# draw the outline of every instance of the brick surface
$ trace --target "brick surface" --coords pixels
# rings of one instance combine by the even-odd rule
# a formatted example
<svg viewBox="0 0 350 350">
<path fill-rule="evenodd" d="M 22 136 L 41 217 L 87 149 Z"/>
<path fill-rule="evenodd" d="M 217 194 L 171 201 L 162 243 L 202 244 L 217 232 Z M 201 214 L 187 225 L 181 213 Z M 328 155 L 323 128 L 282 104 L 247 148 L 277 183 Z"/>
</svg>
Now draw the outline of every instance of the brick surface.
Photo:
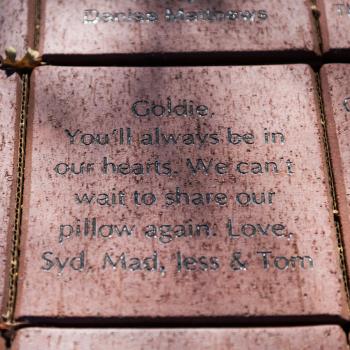
<svg viewBox="0 0 350 350">
<path fill-rule="evenodd" d="M 350 38 L 348 34 L 350 27 L 350 5 L 348 2 L 335 0 L 318 0 L 318 4 L 321 14 L 320 18 L 321 30 L 323 42 L 323 47 L 325 52 L 347 49 L 350 49 Z"/>
<path fill-rule="evenodd" d="M 43 67 L 33 73 L 31 96 L 36 103 L 31 105 L 29 125 L 19 288 L 16 318 L 43 317 L 131 317 L 228 316 L 242 318 L 264 316 L 326 315 L 347 317 L 332 209 L 313 74 L 308 65 L 284 66 L 168 68 L 101 68 Z M 38 299 L 38 289 L 44 294 Z"/>
<path fill-rule="evenodd" d="M 331 64 L 323 67 L 321 71 L 323 94 L 325 105 L 332 161 L 336 184 L 336 191 L 339 208 L 346 254 L 348 263 L 350 258 L 350 201 L 349 197 L 350 189 L 350 172 L 349 168 L 350 164 L 350 145 L 349 140 L 350 134 L 349 130 L 350 104 L 348 103 L 350 96 L 350 84 L 348 78 L 348 74 L 350 74 L 350 65 L 342 64 Z"/>
<path fill-rule="evenodd" d="M 0 164 L 0 221 L 2 225 L 0 232 L 0 299 L 1 311 L 3 312 L 6 301 L 7 279 L 7 269 L 10 263 L 9 256 L 10 238 L 12 234 L 14 217 L 15 203 L 16 169 L 17 145 L 16 141 L 17 137 L 16 127 L 16 123 L 18 111 L 17 106 L 17 77 L 13 76 L 6 78 L 5 73 L 0 71 Z"/>
<path fill-rule="evenodd" d="M 29 19 L 28 15 L 28 11 L 29 1 L 21 0 L 2 0 L 0 4 L 0 55 L 3 56 L 5 48 L 12 46 L 16 48 L 18 52 L 18 56 L 22 57 L 26 51 L 29 44 L 28 27 Z"/>
<path fill-rule="evenodd" d="M 107 0 L 89 0 L 67 1 L 46 0 L 42 2 L 41 27 L 41 53 L 46 54 L 112 54 L 135 53 L 225 52 L 229 53 L 246 52 L 284 51 L 288 50 L 317 51 L 317 42 L 309 2 L 304 0 L 299 0 L 288 3 L 282 0 L 239 0 L 234 2 L 225 0 L 214 3 L 208 0 L 183 1 L 134 1 L 120 0 L 111 2 Z"/>
<path fill-rule="evenodd" d="M 348 349 L 345 332 L 338 326 L 319 326 L 315 327 L 307 327 L 240 329 L 179 329 L 175 330 L 169 329 L 141 329 L 133 330 L 127 329 L 121 330 L 107 329 L 109 330 L 95 329 L 44 329 L 36 328 L 20 330 L 16 336 L 12 350 L 35 350 L 39 349 L 56 350 L 73 350 L 78 348 L 82 350 L 116 350 L 120 349 L 137 350 L 145 349 L 190 350 L 236 350 L 240 349 L 253 350 L 285 349 L 292 350 L 308 350 L 321 349 L 344 350 Z"/>
</svg>

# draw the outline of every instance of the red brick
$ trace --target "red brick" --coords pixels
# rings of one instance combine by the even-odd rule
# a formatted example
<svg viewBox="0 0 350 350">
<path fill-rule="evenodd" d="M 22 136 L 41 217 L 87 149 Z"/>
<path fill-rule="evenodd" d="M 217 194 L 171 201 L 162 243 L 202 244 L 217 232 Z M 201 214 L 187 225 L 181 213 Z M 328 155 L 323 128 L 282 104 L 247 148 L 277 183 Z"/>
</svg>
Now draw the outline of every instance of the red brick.
<svg viewBox="0 0 350 350">
<path fill-rule="evenodd" d="M 319 326 L 313 327 L 268 328 L 220 329 L 120 329 L 54 329 L 32 328 L 20 330 L 15 339 L 12 350 L 34 350 L 38 349 L 57 350 L 72 350 L 78 347 L 82 350 L 93 349 L 113 350 L 118 349 L 138 350 L 145 349 L 160 349 L 175 350 L 179 349 L 204 350 L 236 350 L 240 349 L 253 350 L 281 349 L 300 350 L 328 349 L 337 350 L 344 350 L 348 349 L 345 332 L 339 327 L 335 326 Z"/>
<path fill-rule="evenodd" d="M 350 11 L 350 5 L 347 1 L 329 0 L 318 0 L 318 4 L 320 11 L 321 16 L 320 17 L 321 30 L 323 43 L 323 48 L 326 53 L 333 50 L 341 50 L 350 48 L 350 39 L 348 33 L 350 29 L 350 19 L 349 15 Z"/>
<path fill-rule="evenodd" d="M 21 320 L 30 317 L 125 317 L 229 316 L 240 317 L 314 315 L 347 316 L 327 174 L 313 72 L 306 65 L 283 66 L 171 68 L 101 68 L 45 67 L 34 71 L 31 95 L 35 105 L 31 104 L 29 123 L 19 289 L 16 317 Z M 137 101 L 146 100 L 166 103 L 168 96 L 173 102 L 183 98 L 200 106 L 197 112 L 208 116 L 154 117 L 135 117 L 130 107 Z M 176 237 L 168 244 L 144 235 L 147 225 L 177 225 L 209 225 L 208 236 L 201 228 L 200 237 Z M 199 137 L 195 136 L 196 145 L 143 145 L 141 134 L 154 133 L 157 127 L 163 133 L 199 133 L 205 145 L 199 146 Z M 165 204 L 165 194 L 175 191 L 176 187 L 194 197 L 194 193 L 226 193 L 228 204 L 212 202 L 205 205 Z M 78 204 L 76 195 L 124 191 L 126 205 L 103 206 L 94 202 L 89 205 Z M 160 161 L 158 175 L 154 165 L 150 167 L 149 175 L 128 175 L 127 165 L 120 165 L 115 173 L 103 174 L 102 161 L 105 156 L 108 162 L 133 164 Z M 191 175 L 186 159 L 195 162 L 199 158 L 227 163 L 227 174 L 221 164 L 215 173 Z M 156 250 L 159 261 L 156 271 L 130 271 L 133 257 L 142 258 L 151 257 Z M 242 205 L 244 195 L 237 201 L 238 193 L 259 193 L 274 192 L 271 204 Z M 64 174 L 64 163 L 94 163 L 94 169 L 83 175 Z M 109 225 L 127 225 L 135 227 L 132 236 L 119 238 L 114 230 L 109 240 L 100 236 L 109 234 Z M 144 193 L 153 192 L 158 199 L 154 205 L 134 205 L 133 191 Z M 106 253 L 114 261 L 125 252 L 127 263 L 126 270 L 119 266 L 113 270 L 109 259 L 104 270 L 103 263 Z M 85 266 L 79 272 L 78 259 L 59 273 L 57 256 L 62 262 L 84 255 Z M 284 133 L 284 144 L 278 134 L 275 144 L 265 144 L 264 129 Z M 246 142 L 235 145 L 227 142 L 227 129 L 245 136 Z M 243 226 L 247 236 L 255 231 L 254 237 L 230 237 L 227 225 L 232 219 L 235 235 Z M 90 134 L 109 133 L 111 143 L 102 146 Z M 256 174 L 258 166 L 255 162 L 275 162 L 267 172 Z M 248 262 L 245 271 L 238 263 L 230 264 L 234 253 L 241 253 L 241 262 Z M 82 235 L 84 224 L 91 237 L 77 236 L 73 228 L 80 223 Z M 270 267 L 264 266 L 261 251 L 272 251 L 266 257 Z M 95 218 L 100 234 L 91 238 Z M 128 126 L 132 134 L 132 145 L 126 145 Z M 124 128 L 124 145 L 120 145 L 119 128 Z M 79 130 L 72 142 L 65 129 L 72 134 Z M 190 256 L 198 259 L 196 264 L 188 260 L 183 259 Z M 146 102 L 139 102 L 137 108 L 144 107 Z M 155 113 L 160 113 L 162 108 L 157 106 Z M 241 161 L 241 173 L 236 170 Z M 178 265 L 178 251 L 182 260 Z"/>
<path fill-rule="evenodd" d="M 5 48 L 10 47 L 15 47 L 17 50 L 20 57 L 26 52 L 28 45 L 32 45 L 28 34 L 29 22 L 29 16 L 28 5 L 29 1 L 21 0 L 2 0 L 0 6 L 1 7 L 0 12 L 0 55 L 3 56 Z"/>
<path fill-rule="evenodd" d="M 309 52 L 317 51 L 318 46 L 309 1 L 299 0 L 288 3 L 282 0 L 262 0 L 258 2 L 251 0 L 239 0 L 234 2 L 223 0 L 213 6 L 213 2 L 209 0 L 197 0 L 192 3 L 188 1 L 133 1 L 119 0 L 112 3 L 107 0 L 84 0 L 70 1 L 42 0 L 40 51 L 45 54 L 91 54 L 170 53 L 214 52 L 236 53 L 241 52 L 290 51 L 300 50 Z M 178 20 L 177 23 L 166 21 L 166 8 L 176 12 L 181 8 L 187 13 L 191 11 L 197 12 L 209 9 L 221 10 L 226 13 L 230 11 L 237 11 L 238 19 L 217 21 L 200 20 L 194 21 Z M 145 16 L 149 11 L 158 14 L 158 21 L 150 21 L 138 22 L 134 20 L 105 22 L 102 18 L 102 13 L 110 12 L 108 19 L 116 18 L 111 14 L 124 11 L 128 12 L 129 8 L 132 13 L 140 10 Z M 92 22 L 97 21 L 97 23 L 84 23 L 84 11 L 91 9 L 98 11 L 88 15 L 85 22 Z M 246 21 L 248 10 L 250 14 L 250 19 Z"/>
<path fill-rule="evenodd" d="M 16 76 L 6 77 L 4 72 L 0 71 L 0 164 L 0 220 L 1 224 L 0 237 L 0 298 L 1 312 L 4 312 L 4 307 L 6 302 L 8 269 L 10 261 L 9 251 L 10 247 L 14 221 L 15 207 L 17 152 L 17 133 L 16 129 L 18 112 L 17 104 L 18 105 L 16 92 L 18 80 Z"/>
<path fill-rule="evenodd" d="M 350 162 L 349 158 L 350 152 L 350 145 L 349 140 L 350 134 L 348 125 L 350 114 L 350 105 L 346 104 L 346 99 L 350 97 L 350 86 L 348 78 L 348 74 L 350 74 L 350 65 L 342 64 L 330 64 L 323 67 L 321 71 L 323 94 L 325 105 L 331 154 L 336 185 L 336 191 L 339 208 L 346 254 L 348 263 L 350 260 L 350 202 L 349 198 L 350 184 L 350 169 L 349 171 Z"/>
</svg>

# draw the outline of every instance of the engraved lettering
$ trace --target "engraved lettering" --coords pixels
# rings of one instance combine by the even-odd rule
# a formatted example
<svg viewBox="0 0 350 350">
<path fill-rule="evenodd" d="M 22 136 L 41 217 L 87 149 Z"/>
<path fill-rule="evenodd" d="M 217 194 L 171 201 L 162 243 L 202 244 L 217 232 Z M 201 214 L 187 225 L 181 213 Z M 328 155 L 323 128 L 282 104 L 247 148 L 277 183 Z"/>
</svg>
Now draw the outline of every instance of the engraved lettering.
<svg viewBox="0 0 350 350">
<path fill-rule="evenodd" d="M 243 270 L 247 270 L 248 264 L 247 262 L 242 262 L 241 259 L 241 252 L 235 252 L 232 254 L 232 258 L 230 264 L 231 269 L 232 269 L 235 271 L 239 270 L 239 271 Z"/>
<path fill-rule="evenodd" d="M 163 272 L 164 268 L 159 261 L 158 254 L 155 250 L 152 255 L 144 258 L 140 257 L 131 257 L 124 252 L 118 256 L 114 257 L 109 253 L 105 253 L 103 260 L 102 268 L 106 269 L 110 267 L 114 270 L 120 269 L 124 270 L 137 271 L 147 271 L 151 272 L 158 271 Z"/>
<path fill-rule="evenodd" d="M 265 9 L 255 10 L 256 9 L 248 10 L 231 9 L 223 10 L 212 9 L 188 10 L 181 8 L 176 9 L 170 8 L 165 8 L 163 15 L 150 10 L 144 11 L 131 10 L 125 11 L 100 11 L 96 9 L 88 9 L 83 11 L 83 23 L 86 24 L 117 23 L 125 22 L 130 23 L 156 23 L 163 19 L 167 22 L 175 22 L 192 23 L 201 21 L 212 22 L 235 22 L 239 21 L 252 23 L 253 22 L 257 23 L 266 21 L 268 18 L 268 13 Z"/>
<path fill-rule="evenodd" d="M 313 268 L 314 264 L 313 259 L 309 256 L 293 256 L 289 257 L 283 256 L 273 256 L 271 251 L 258 251 L 257 253 L 262 259 L 263 270 L 268 270 L 273 267 L 278 270 L 284 271 L 290 269 L 294 270 L 298 268 L 306 269 L 309 268 Z"/>
<path fill-rule="evenodd" d="M 343 106 L 344 106 L 347 112 L 350 112 L 350 97 L 346 97 L 348 98 L 345 98 L 343 102 Z"/>
<path fill-rule="evenodd" d="M 144 229 L 144 233 L 145 237 L 154 239 L 158 238 L 159 241 L 164 244 L 167 244 L 171 242 L 176 238 L 187 238 L 192 237 L 197 238 L 201 237 L 208 238 L 215 235 L 214 231 L 213 231 L 208 223 L 204 224 L 196 224 L 189 223 L 185 224 L 178 224 L 172 225 L 168 224 L 156 225 L 155 224 L 147 225 Z"/>
<path fill-rule="evenodd" d="M 348 4 L 342 3 L 332 5 L 336 8 L 336 13 L 340 16 L 346 15 L 350 16 L 350 5 L 347 3 Z"/>
<path fill-rule="evenodd" d="M 131 109 L 132 114 L 136 117 L 169 117 L 173 116 L 182 117 L 190 117 L 195 116 L 204 117 L 208 116 L 210 117 L 214 115 L 214 113 L 210 113 L 209 109 L 206 105 L 200 104 L 195 104 L 194 101 L 185 99 L 179 99 L 177 104 L 172 101 L 174 100 L 170 97 L 167 97 L 165 105 L 161 102 L 151 101 L 145 99 L 141 99 L 136 101 L 132 104 Z"/>
<path fill-rule="evenodd" d="M 121 22 L 134 22 L 138 23 L 142 22 L 149 23 L 153 23 L 158 21 L 159 17 L 157 13 L 152 11 L 143 12 L 141 11 L 133 11 L 129 10 L 126 12 L 120 11 L 122 12 L 115 12 L 111 11 L 101 12 L 96 9 L 87 9 L 89 10 L 84 10 L 83 21 L 84 24 L 113 23 L 112 22 L 116 23 Z"/>
<path fill-rule="evenodd" d="M 83 22 L 85 24 L 97 24 L 99 21 L 99 11 L 94 9 L 89 9 L 84 11 Z"/>
<path fill-rule="evenodd" d="M 69 269 L 77 271 L 84 271 L 86 264 L 86 256 L 85 251 L 81 251 L 77 256 L 61 258 L 60 256 L 56 256 L 52 251 L 47 251 L 42 254 L 41 258 L 45 261 L 45 264 L 40 268 L 45 271 L 50 271 L 56 267 L 57 267 L 58 273 L 63 273 L 63 271 Z"/>
<path fill-rule="evenodd" d="M 186 271 L 206 271 L 210 270 L 214 271 L 220 268 L 219 258 L 210 256 L 212 257 L 202 256 L 198 257 L 190 256 L 186 256 L 179 251 L 176 253 L 177 267 L 177 272 Z"/>
<path fill-rule="evenodd" d="M 253 238 L 257 237 L 270 236 L 270 235 L 281 238 L 281 237 L 290 238 L 293 234 L 289 232 L 285 224 L 279 223 L 252 223 L 235 224 L 234 218 L 230 218 L 227 222 L 226 227 L 228 236 L 233 239 L 244 238 Z M 267 255 L 262 255 L 263 259 L 268 256 Z M 266 265 L 268 262 L 266 259 Z"/>
<path fill-rule="evenodd" d="M 264 21 L 268 19 L 268 14 L 266 10 L 224 10 L 208 9 L 204 10 L 192 11 L 194 10 L 188 11 L 182 8 L 176 10 L 171 8 L 165 8 L 165 20 L 168 22 L 176 22 L 180 21 L 185 22 L 190 22 L 205 21 L 212 22 L 216 21 L 219 22 L 226 21 L 235 22 L 239 20 L 243 22 L 253 22 Z"/>
<path fill-rule="evenodd" d="M 98 237 L 106 238 L 117 237 L 115 238 L 130 237 L 134 235 L 135 225 L 122 224 L 102 223 L 101 225 L 95 217 L 91 219 L 90 218 L 78 219 L 75 224 L 61 224 L 59 227 L 58 243 L 62 243 L 69 239 L 77 238 L 81 239 L 86 238 L 100 238 Z"/>
</svg>

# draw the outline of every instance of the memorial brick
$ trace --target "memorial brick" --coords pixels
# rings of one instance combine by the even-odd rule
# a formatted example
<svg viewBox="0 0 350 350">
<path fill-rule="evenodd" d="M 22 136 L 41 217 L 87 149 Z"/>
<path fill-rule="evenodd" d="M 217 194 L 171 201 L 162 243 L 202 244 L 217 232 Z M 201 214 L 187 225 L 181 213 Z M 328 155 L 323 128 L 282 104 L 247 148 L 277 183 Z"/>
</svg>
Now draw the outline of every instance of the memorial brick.
<svg viewBox="0 0 350 350">
<path fill-rule="evenodd" d="M 93 329 L 77 329 L 51 328 L 47 329 L 31 328 L 20 330 L 16 336 L 12 350 L 35 350 L 39 349 L 54 350 L 75 350 L 78 343 L 79 350 L 117 350 L 121 349 L 136 350 L 146 349 L 189 350 L 267 350 L 274 349 L 307 350 L 321 349 L 344 350 L 348 349 L 345 332 L 338 326 L 318 326 L 312 327 L 269 328 L 203 329 Z"/>
<path fill-rule="evenodd" d="M 331 0 L 318 0 L 318 5 L 320 12 L 320 22 L 324 53 L 336 53 L 340 54 L 350 50 L 350 38 L 348 34 L 350 27 L 350 3 L 345 1 Z"/>
<path fill-rule="evenodd" d="M 350 152 L 350 145 L 349 141 L 350 135 L 349 128 L 350 106 L 350 85 L 348 77 L 350 73 L 350 65 L 344 64 L 330 64 L 322 67 L 321 72 L 323 94 L 328 130 L 330 147 L 336 188 L 335 188 L 339 207 L 340 217 L 346 256 L 348 264 L 350 261 L 350 203 L 349 197 L 350 189 L 350 169 L 349 171 L 350 162 L 349 158 Z"/>
<path fill-rule="evenodd" d="M 16 319 L 21 320 L 38 317 L 52 318 L 195 317 L 232 317 L 243 320 L 253 317 L 278 316 L 290 317 L 299 316 L 348 317 L 334 222 L 314 73 L 306 64 L 285 66 L 162 68 L 62 67 L 43 67 L 33 71 L 29 120 L 21 252 Z"/>
<path fill-rule="evenodd" d="M 282 0 L 243 0 L 233 1 L 223 0 L 215 2 L 208 0 L 151 1 L 147 0 L 137 1 L 120 0 L 111 2 L 107 0 L 87 0 L 67 1 L 45 0 L 41 2 L 40 52 L 45 55 L 80 55 L 80 60 L 84 59 L 83 55 L 102 55 L 101 64 L 106 61 L 107 55 L 167 53 L 181 54 L 179 53 L 224 53 L 232 56 L 244 53 L 245 57 L 255 53 L 257 59 L 267 52 L 282 52 L 289 51 L 291 55 L 298 55 L 302 52 L 307 53 L 318 52 L 319 45 L 311 9 L 309 2 L 304 0 L 298 0 L 288 3 Z"/>
</svg>

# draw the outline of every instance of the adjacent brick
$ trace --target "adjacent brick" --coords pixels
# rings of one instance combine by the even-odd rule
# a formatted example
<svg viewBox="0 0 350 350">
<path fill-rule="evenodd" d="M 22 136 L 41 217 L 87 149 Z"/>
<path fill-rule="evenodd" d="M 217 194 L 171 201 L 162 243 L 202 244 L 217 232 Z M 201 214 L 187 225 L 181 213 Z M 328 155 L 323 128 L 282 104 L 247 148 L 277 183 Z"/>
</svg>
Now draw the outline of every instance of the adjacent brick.
<svg viewBox="0 0 350 350">
<path fill-rule="evenodd" d="M 21 320 L 36 317 L 174 317 L 227 316 L 241 318 L 268 316 L 322 315 L 347 317 L 346 305 L 330 196 L 313 72 L 305 65 L 281 66 L 169 68 L 104 68 L 45 67 L 34 71 L 32 85 L 28 135 L 20 270 L 16 317 Z"/>
<path fill-rule="evenodd" d="M 17 121 L 18 113 L 17 88 L 18 78 L 14 75 L 7 78 L 4 72 L 0 71 L 0 220 L 1 224 L 0 237 L 0 298 L 1 312 L 4 312 L 4 307 L 6 302 L 7 288 L 8 269 L 10 262 L 9 252 L 13 227 L 15 211 L 16 178 L 17 162 Z"/>
<path fill-rule="evenodd" d="M 44 54 L 66 55 L 88 54 L 93 55 L 104 54 L 163 53 L 187 53 L 204 52 L 247 53 L 273 51 L 296 51 L 317 52 L 318 46 L 309 1 L 299 0 L 288 3 L 282 0 L 239 0 L 234 2 L 223 0 L 214 4 L 211 0 L 147 1 L 135 1 L 119 0 L 111 2 L 107 0 L 88 0 L 68 1 L 42 0 L 40 51 Z"/>
<path fill-rule="evenodd" d="M 339 208 L 346 254 L 348 263 L 350 262 L 350 201 L 349 197 L 350 189 L 350 158 L 350 145 L 349 141 L 350 133 L 349 129 L 350 107 L 350 85 L 348 77 L 350 73 L 350 65 L 342 64 L 331 64 L 323 66 L 321 71 L 323 95 L 327 120 L 330 147 L 336 186 L 336 191 Z"/>
<path fill-rule="evenodd" d="M 15 47 L 17 50 L 20 58 L 25 53 L 28 46 L 32 44 L 29 37 L 28 30 L 29 26 L 28 1 L 22 0 L 2 0 L 0 4 L 0 55 L 3 55 L 5 48 L 10 47 Z"/>
<path fill-rule="evenodd" d="M 236 350 L 240 349 L 253 350 L 283 349 L 298 350 L 328 349 L 337 350 L 344 350 L 348 349 L 345 333 L 338 326 L 319 326 L 315 327 L 307 327 L 239 329 L 149 329 L 125 329 L 121 330 L 111 329 L 48 329 L 38 328 L 22 329 L 17 333 L 12 350 L 34 350 L 38 349 L 57 350 L 73 350 L 78 346 L 80 350 L 97 349 L 111 350 L 120 349 L 138 350 L 145 349 L 162 349 L 175 350 L 179 349 L 204 350 Z"/>
<path fill-rule="evenodd" d="M 350 3 L 344 1 L 332 0 L 318 0 L 318 5 L 321 13 L 320 19 L 322 38 L 323 44 L 323 48 L 325 52 L 336 52 L 339 50 L 350 49 L 350 39 L 348 33 L 350 29 Z"/>
</svg>

